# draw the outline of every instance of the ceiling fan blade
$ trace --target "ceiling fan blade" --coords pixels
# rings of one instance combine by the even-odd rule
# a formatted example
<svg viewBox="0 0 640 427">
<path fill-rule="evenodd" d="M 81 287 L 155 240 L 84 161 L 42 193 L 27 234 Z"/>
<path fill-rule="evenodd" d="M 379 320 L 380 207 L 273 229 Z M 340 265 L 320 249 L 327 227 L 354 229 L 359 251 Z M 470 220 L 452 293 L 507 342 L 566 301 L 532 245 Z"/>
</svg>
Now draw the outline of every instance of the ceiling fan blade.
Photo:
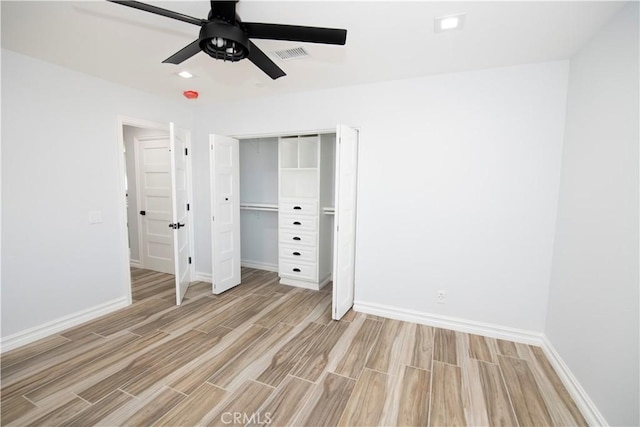
<svg viewBox="0 0 640 427">
<path fill-rule="evenodd" d="M 249 45 L 249 52 L 248 59 L 255 65 L 268 75 L 274 80 L 287 74 L 281 69 L 261 50 L 253 43 L 250 40 Z"/>
<path fill-rule="evenodd" d="M 174 19 L 200 26 L 207 22 L 201 19 L 182 14 L 169 10 L 154 6 L 144 3 L 136 1 L 129 1 L 107 0 L 108 1 L 133 8 L 144 11 L 163 16 Z"/>
<path fill-rule="evenodd" d="M 345 45 L 347 30 L 339 29 L 313 27 L 259 23 L 243 23 L 250 38 L 280 40 L 296 41 L 305 42 L 341 45 Z"/>
<path fill-rule="evenodd" d="M 182 49 L 163 61 L 163 63 L 179 64 L 186 60 L 190 58 L 201 51 L 199 44 L 199 40 L 195 40 L 195 41 L 191 43 Z"/>
<path fill-rule="evenodd" d="M 236 6 L 237 0 L 228 1 L 212 0 L 210 1 L 211 5 L 212 15 L 219 17 L 231 23 L 235 23 L 236 13 Z"/>
</svg>

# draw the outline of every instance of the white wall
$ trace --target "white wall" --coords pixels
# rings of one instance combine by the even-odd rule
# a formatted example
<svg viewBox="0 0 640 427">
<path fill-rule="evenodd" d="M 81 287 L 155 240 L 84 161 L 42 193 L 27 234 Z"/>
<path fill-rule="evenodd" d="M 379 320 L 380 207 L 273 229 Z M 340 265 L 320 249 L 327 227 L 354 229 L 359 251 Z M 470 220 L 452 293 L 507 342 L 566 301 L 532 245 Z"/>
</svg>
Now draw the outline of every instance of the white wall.
<svg viewBox="0 0 640 427">
<path fill-rule="evenodd" d="M 208 173 L 207 134 L 248 135 L 328 129 L 339 123 L 360 127 L 356 285 L 356 300 L 541 332 L 544 326 L 558 193 L 568 62 L 556 62 L 444 75 L 260 99 L 199 109 L 194 119 L 194 168 L 201 174 Z M 196 239 L 197 271 L 210 274 L 208 180 L 195 181 L 196 225 L 200 231 Z M 447 290 L 447 304 L 436 304 L 435 296 L 438 289 Z"/>
<path fill-rule="evenodd" d="M 117 156 L 123 153 L 117 147 L 117 114 L 159 122 L 175 121 L 181 127 L 191 127 L 192 112 L 185 106 L 8 51 L 2 51 L 2 338 L 6 337 L 101 304 L 124 298 L 127 294 L 126 235 L 125 231 L 124 196 L 120 193 Z M 88 225 L 88 211 L 102 211 L 103 223 Z"/>
<path fill-rule="evenodd" d="M 558 215 L 546 329 L 546 335 L 610 425 L 639 425 L 639 278 L 638 222 L 639 160 L 639 66 L 638 2 L 625 8 L 571 60 L 568 91 L 568 100 Z"/>
</svg>

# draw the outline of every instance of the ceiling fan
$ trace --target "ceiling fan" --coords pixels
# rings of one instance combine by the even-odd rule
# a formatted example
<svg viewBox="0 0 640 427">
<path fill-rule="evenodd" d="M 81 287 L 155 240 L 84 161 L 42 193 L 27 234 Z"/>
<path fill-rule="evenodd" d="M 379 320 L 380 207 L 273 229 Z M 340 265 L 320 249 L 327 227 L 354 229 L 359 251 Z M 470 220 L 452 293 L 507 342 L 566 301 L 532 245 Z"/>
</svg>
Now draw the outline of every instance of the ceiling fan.
<svg viewBox="0 0 640 427">
<path fill-rule="evenodd" d="M 212 0 L 209 14 L 207 19 L 200 19 L 137 1 L 124 1 L 108 0 L 108 1 L 181 21 L 201 27 L 198 39 L 163 61 L 163 63 L 179 64 L 201 51 L 216 59 L 235 62 L 247 58 L 254 64 L 274 80 L 286 75 L 271 59 L 252 42 L 249 38 L 295 41 L 327 44 L 342 45 L 346 43 L 346 30 L 327 28 L 260 23 L 252 23 L 242 22 L 236 12 L 236 4 L 238 0 L 228 1 Z"/>
</svg>

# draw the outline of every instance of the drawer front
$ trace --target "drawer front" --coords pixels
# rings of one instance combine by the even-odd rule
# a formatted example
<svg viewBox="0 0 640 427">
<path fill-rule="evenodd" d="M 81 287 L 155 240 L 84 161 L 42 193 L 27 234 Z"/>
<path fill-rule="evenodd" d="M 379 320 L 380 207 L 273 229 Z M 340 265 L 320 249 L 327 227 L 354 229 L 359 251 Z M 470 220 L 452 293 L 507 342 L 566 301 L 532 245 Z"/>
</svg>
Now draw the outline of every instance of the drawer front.
<svg viewBox="0 0 640 427">
<path fill-rule="evenodd" d="M 279 206 L 279 213 L 286 215 L 311 215 L 318 216 L 317 201 L 304 200 L 286 199 L 280 201 Z"/>
<path fill-rule="evenodd" d="M 317 231 L 317 217 L 306 216 L 298 215 L 300 216 L 292 215 L 279 215 L 279 225 L 280 229 L 294 232 L 299 230 L 306 231 Z"/>
<path fill-rule="evenodd" d="M 317 232 L 309 232 L 284 230 L 280 230 L 279 237 L 280 243 L 298 246 L 315 246 L 317 243 Z"/>
<path fill-rule="evenodd" d="M 287 258 L 287 262 L 296 262 L 301 261 L 312 262 L 316 262 L 317 258 L 317 251 L 316 247 L 297 245 L 281 245 L 279 249 L 279 254 L 280 258 Z"/>
<path fill-rule="evenodd" d="M 282 277 L 286 277 L 305 280 L 317 281 L 317 269 L 316 264 L 309 263 L 305 263 L 297 262 L 286 259 L 281 258 L 279 265 L 279 275 Z"/>
</svg>

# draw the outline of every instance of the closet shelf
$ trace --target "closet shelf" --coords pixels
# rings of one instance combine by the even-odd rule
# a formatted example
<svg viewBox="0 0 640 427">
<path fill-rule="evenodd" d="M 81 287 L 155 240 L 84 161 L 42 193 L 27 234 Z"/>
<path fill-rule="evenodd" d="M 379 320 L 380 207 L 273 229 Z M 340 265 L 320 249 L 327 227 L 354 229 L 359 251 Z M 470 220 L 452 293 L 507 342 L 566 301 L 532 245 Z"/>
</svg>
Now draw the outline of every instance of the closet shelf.
<svg viewBox="0 0 640 427">
<path fill-rule="evenodd" d="M 271 211 L 276 212 L 278 211 L 278 205 L 276 204 L 253 203 L 240 203 L 240 209 L 243 210 L 267 211 Z"/>
</svg>

